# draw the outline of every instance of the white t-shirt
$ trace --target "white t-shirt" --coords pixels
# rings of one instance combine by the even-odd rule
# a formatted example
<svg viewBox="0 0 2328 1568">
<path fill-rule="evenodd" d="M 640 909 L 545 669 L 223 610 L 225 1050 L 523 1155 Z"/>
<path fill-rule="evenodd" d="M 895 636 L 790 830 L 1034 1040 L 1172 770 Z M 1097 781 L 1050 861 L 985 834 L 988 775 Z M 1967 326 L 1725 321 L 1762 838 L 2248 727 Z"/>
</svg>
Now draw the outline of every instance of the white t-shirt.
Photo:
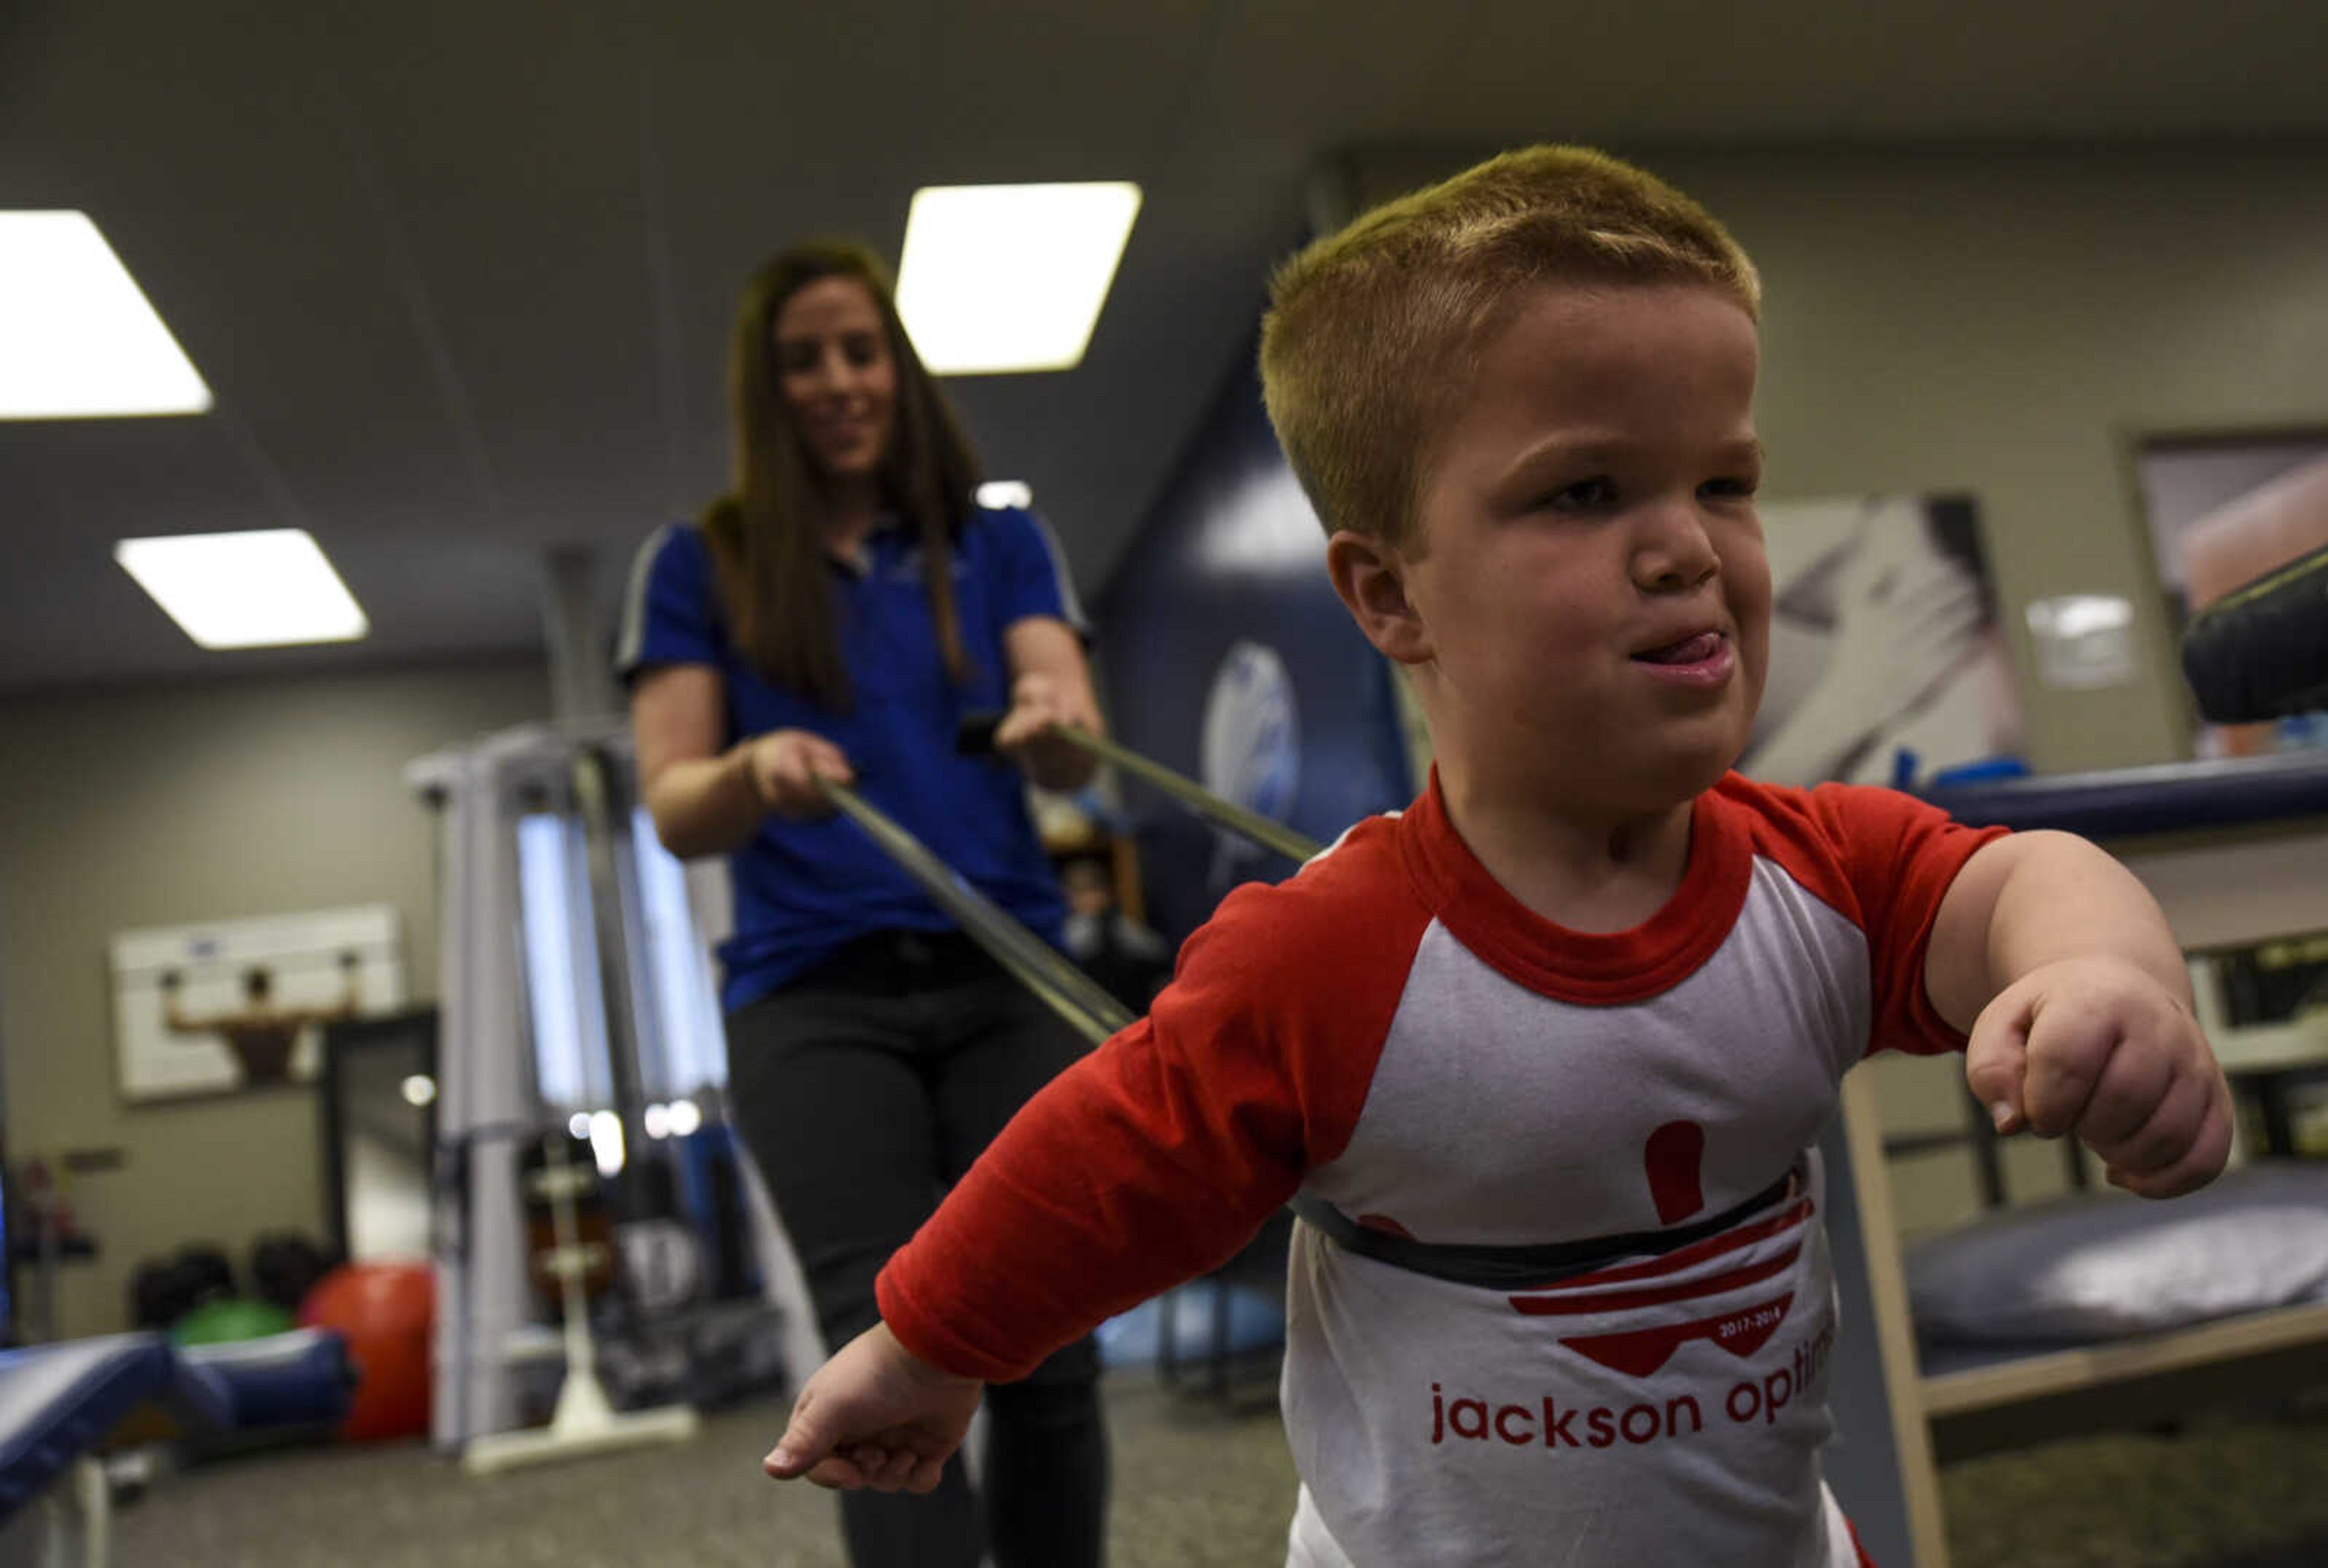
<svg viewBox="0 0 2328 1568">
<path fill-rule="evenodd" d="M 1835 1310 L 1815 1139 L 1834 1111 L 1840 1077 L 1872 1045 L 1932 1052 L 1962 1047 L 1923 995 L 1922 953 L 1941 898 L 1963 861 L 1988 838 L 1904 795 L 1852 786 L 1778 789 L 1732 776 L 1694 803 L 1691 855 L 1680 888 L 1648 923 L 1609 936 L 1568 932 L 1531 913 L 1497 885 L 1452 831 L 1435 785 L 1410 811 L 1366 822 L 1284 886 L 1239 890 L 1183 949 L 1178 976 L 1150 1012 L 1031 1101 L 879 1282 L 883 1316 L 909 1349 L 954 1372 L 1007 1380 L 1113 1312 L 1223 1261 L 1299 1190 L 1365 1225 L 1433 1244 L 1524 1246 L 1675 1228 L 1738 1207 L 1795 1171 L 1785 1195 L 1686 1247 L 1517 1290 L 1460 1284 L 1366 1258 L 1299 1225 L 1290 1259 L 1283 1417 L 1303 1488 L 1290 1543 L 1291 1563 L 1853 1565 L 1860 1557 L 1818 1475 Z"/>
</svg>

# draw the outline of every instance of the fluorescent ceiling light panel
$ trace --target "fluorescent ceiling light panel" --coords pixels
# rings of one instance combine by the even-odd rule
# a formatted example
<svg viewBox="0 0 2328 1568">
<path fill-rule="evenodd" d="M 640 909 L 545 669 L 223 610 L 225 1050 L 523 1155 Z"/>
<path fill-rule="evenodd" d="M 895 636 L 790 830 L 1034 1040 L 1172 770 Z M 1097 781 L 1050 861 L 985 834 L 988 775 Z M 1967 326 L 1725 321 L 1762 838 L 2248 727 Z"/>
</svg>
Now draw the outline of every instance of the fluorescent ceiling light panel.
<svg viewBox="0 0 2328 1568">
<path fill-rule="evenodd" d="M 981 506 L 994 509 L 1030 507 L 1032 502 L 1031 488 L 1022 481 L 987 481 L 977 487 L 976 499 Z"/>
<path fill-rule="evenodd" d="M 94 223 L 80 211 L 0 211 L 0 418 L 23 419 L 202 413 L 212 406 L 208 388 Z"/>
<path fill-rule="evenodd" d="M 897 307 L 917 352 L 932 371 L 943 374 L 1071 370 L 1084 355 L 1141 203 L 1140 188 L 1127 182 L 998 186 L 925 187 L 915 193 L 909 211 L 897 289 Z"/>
<path fill-rule="evenodd" d="M 124 540 L 116 544 L 114 557 L 200 646 L 219 649 L 348 641 L 366 636 L 370 626 L 361 610 L 314 540 L 302 529 Z"/>
</svg>

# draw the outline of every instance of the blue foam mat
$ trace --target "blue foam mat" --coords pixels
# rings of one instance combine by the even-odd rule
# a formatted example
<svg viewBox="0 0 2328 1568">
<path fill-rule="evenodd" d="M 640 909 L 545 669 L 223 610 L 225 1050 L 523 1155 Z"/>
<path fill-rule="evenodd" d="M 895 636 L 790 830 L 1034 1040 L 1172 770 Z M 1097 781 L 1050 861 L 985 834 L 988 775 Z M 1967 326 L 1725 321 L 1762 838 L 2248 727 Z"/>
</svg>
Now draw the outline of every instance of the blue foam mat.
<svg viewBox="0 0 2328 1568">
<path fill-rule="evenodd" d="M 1096 1334 L 1103 1365 L 1109 1367 L 1152 1365 L 1159 1357 L 1164 1310 L 1169 1310 L 1176 1357 L 1184 1361 L 1215 1355 L 1216 1293 L 1225 1289 L 1229 1303 L 1225 1354 L 1233 1356 L 1281 1347 L 1284 1340 L 1284 1319 L 1278 1303 L 1263 1292 L 1203 1281 L 1185 1285 L 1103 1323 Z"/>
</svg>

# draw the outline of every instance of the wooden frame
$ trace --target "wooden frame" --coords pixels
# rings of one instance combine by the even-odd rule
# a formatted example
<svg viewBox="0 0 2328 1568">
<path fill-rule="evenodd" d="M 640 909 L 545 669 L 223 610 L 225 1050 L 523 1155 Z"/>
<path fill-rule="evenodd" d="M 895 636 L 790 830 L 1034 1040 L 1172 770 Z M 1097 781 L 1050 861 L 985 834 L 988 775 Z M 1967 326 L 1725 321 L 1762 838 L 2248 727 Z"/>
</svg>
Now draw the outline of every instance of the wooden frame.
<svg viewBox="0 0 2328 1568">
<path fill-rule="evenodd" d="M 2312 1377 L 2328 1376 L 2328 1302 L 2314 1302 L 2211 1321 L 2187 1329 L 2029 1356 L 1920 1378 L 1920 1397 L 1938 1459 L 1950 1460 L 2072 1434 L 2092 1424 L 2127 1425 L 2164 1419 L 2200 1404 L 2271 1396 Z M 1996 1416 L 2010 1410 L 2010 1429 L 1999 1431 Z"/>
<path fill-rule="evenodd" d="M 1854 1185 L 1860 1222 L 1856 1236 L 1832 1237 L 1838 1276 L 1848 1288 L 1855 1263 L 1863 1270 L 1893 1444 L 1900 1469 L 1899 1502 L 1914 1559 L 1912 1568 L 1949 1568 L 1934 1457 L 1881 1123 L 1873 1084 L 1863 1073 L 1852 1073 L 1843 1081 L 1841 1119 L 1850 1170 L 1830 1173 L 1830 1182 L 1846 1177 Z"/>
</svg>

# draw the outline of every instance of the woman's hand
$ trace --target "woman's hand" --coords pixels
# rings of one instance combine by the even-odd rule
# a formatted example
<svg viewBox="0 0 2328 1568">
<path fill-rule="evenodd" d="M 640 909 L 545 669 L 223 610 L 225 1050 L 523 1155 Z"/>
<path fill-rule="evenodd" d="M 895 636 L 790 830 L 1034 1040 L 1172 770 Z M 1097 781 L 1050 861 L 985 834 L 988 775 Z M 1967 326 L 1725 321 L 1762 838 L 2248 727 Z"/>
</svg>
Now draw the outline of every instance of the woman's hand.
<svg viewBox="0 0 2328 1568">
<path fill-rule="evenodd" d="M 803 729 L 779 729 L 752 738 L 741 746 L 743 769 L 762 810 L 785 818 L 799 819 L 828 814 L 831 809 L 817 782 L 822 778 L 847 784 L 854 780 L 854 772 L 841 750 L 826 737 Z"/>
<path fill-rule="evenodd" d="M 1071 726 L 1098 734 L 1103 728 L 1087 686 L 1064 681 L 1044 671 L 1028 671 L 1012 682 L 1011 707 L 995 731 L 994 749 L 1016 761 L 1041 788 L 1056 790 L 1075 789 L 1088 780 L 1096 765 L 1093 754 L 1057 733 L 1058 726 Z"/>
</svg>

